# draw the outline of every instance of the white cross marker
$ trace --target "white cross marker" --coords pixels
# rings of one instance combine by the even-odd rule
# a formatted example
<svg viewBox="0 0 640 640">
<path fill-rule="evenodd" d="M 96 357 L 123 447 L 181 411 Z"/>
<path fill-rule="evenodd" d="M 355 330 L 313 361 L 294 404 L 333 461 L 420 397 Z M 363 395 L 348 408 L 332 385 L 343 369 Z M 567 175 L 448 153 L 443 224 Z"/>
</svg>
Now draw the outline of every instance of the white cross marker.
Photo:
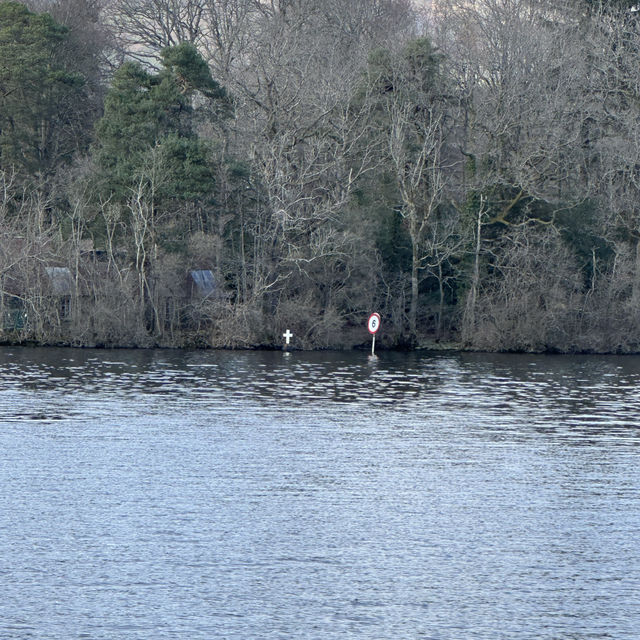
<svg viewBox="0 0 640 640">
<path fill-rule="evenodd" d="M 284 339 L 285 337 L 286 345 L 289 345 L 290 340 L 293 335 L 288 328 L 283 335 Z"/>
</svg>

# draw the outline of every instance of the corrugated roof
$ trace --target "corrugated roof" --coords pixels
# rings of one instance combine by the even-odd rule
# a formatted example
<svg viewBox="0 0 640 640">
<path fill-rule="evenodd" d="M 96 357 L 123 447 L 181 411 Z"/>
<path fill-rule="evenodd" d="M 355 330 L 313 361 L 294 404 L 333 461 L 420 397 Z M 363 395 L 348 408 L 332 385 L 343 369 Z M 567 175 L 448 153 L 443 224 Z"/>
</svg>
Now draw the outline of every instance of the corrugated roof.
<svg viewBox="0 0 640 640">
<path fill-rule="evenodd" d="M 211 270 L 191 270 L 189 273 L 198 294 L 203 297 L 207 297 L 213 294 L 216 289 L 216 283 L 213 274 Z"/>
<path fill-rule="evenodd" d="M 46 271 L 51 283 L 52 290 L 55 295 L 70 295 L 72 291 L 72 279 L 70 270 L 65 267 L 46 267 Z"/>
</svg>

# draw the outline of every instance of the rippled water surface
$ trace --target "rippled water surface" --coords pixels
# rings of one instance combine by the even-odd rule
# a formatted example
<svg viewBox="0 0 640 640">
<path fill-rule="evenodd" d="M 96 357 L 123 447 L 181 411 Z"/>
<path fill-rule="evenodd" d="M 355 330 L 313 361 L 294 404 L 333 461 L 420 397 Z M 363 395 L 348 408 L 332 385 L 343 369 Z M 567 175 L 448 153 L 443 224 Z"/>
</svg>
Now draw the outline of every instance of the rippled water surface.
<svg viewBox="0 0 640 640">
<path fill-rule="evenodd" d="M 640 358 L 383 354 L 373 363 L 365 353 L 101 351 L 3 348 L 0 357 L 0 639 L 322 639 L 579 640 L 640 639 Z"/>
</svg>

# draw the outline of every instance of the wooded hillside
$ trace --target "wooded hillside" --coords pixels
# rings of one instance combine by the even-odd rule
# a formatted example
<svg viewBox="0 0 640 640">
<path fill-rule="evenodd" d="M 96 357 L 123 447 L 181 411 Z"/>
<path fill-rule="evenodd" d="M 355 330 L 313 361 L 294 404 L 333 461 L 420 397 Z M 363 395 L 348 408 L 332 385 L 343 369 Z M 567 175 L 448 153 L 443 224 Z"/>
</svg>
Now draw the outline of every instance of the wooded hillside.
<svg viewBox="0 0 640 640">
<path fill-rule="evenodd" d="M 301 348 L 348 347 L 367 342 L 366 317 L 375 310 L 383 317 L 379 340 L 388 346 L 415 346 L 436 341 L 485 350 L 640 352 L 640 12 L 635 3 L 579 0 L 440 0 L 427 7 L 402 0 L 36 0 L 27 4 L 0 2 L 0 338 L 5 341 L 115 346 L 274 346 L 288 327 Z"/>
</svg>

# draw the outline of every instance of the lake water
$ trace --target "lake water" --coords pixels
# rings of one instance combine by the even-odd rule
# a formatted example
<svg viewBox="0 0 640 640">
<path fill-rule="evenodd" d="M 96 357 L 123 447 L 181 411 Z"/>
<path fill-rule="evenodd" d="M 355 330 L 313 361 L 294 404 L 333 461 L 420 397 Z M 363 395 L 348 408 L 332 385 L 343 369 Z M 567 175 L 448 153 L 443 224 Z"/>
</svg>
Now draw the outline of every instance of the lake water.
<svg viewBox="0 0 640 640">
<path fill-rule="evenodd" d="M 638 640 L 640 630 L 640 358 L 416 354 L 381 353 L 374 363 L 363 353 L 114 351 L 2 348 L 0 358 L 0 639 L 10 639 L 334 639 Z"/>
</svg>

